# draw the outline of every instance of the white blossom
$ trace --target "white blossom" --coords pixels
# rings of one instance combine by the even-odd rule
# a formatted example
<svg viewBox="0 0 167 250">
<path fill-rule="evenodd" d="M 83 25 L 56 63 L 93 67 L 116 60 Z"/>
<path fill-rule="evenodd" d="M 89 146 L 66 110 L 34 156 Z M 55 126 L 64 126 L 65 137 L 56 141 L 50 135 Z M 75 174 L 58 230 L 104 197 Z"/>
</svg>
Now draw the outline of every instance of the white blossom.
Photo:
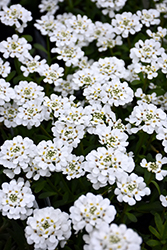
<svg viewBox="0 0 167 250">
<path fill-rule="evenodd" d="M 142 26 L 142 24 L 138 21 L 140 20 L 138 16 L 135 14 L 130 13 L 132 12 L 124 12 L 121 14 L 116 14 L 114 19 L 112 19 L 112 24 L 114 28 L 114 32 L 119 35 L 120 33 L 124 39 L 125 38 L 129 36 L 129 33 L 133 35 L 141 30 Z"/>
<path fill-rule="evenodd" d="M 123 176 L 119 176 L 116 182 L 117 186 L 117 187 L 114 192 L 117 196 L 117 200 L 120 202 L 125 202 L 132 206 L 136 204 L 136 201 L 140 201 L 144 195 L 150 195 L 151 191 L 150 190 L 146 185 L 144 181 L 144 178 L 133 173 L 129 175 L 126 173 L 125 173 L 121 175 Z"/>
<path fill-rule="evenodd" d="M 147 160 L 146 159 L 142 159 L 141 164 L 140 162 L 141 167 L 146 168 L 150 172 L 155 173 L 155 178 L 160 181 L 163 180 L 164 177 L 167 176 L 167 170 L 165 170 L 161 169 L 163 165 L 167 163 L 167 158 L 165 157 L 162 158 L 162 156 L 159 152 L 156 156 L 156 161 L 154 162 L 147 162 Z"/>
<path fill-rule="evenodd" d="M 35 209 L 33 213 L 33 216 L 28 217 L 27 221 L 27 225 L 25 229 L 25 236 L 29 245 L 34 244 L 34 250 L 42 249 L 44 250 L 48 249 L 49 250 L 54 250 L 60 242 L 60 246 L 63 247 L 68 239 L 70 238 L 71 234 L 71 221 L 69 220 L 69 216 L 67 213 L 63 212 L 59 209 L 55 209 L 52 207 L 44 207 L 46 208 L 39 209 Z"/>
<path fill-rule="evenodd" d="M 2 189 L 0 189 L 0 197 L 1 201 L 0 206 L 0 211 L 2 211 L 2 216 L 6 216 L 10 219 L 18 219 L 25 220 L 28 216 L 32 215 L 35 198 L 35 197 L 32 193 L 31 188 L 30 190 L 30 185 L 29 181 L 24 182 L 24 178 L 19 178 L 17 181 L 14 179 L 9 182 L 10 183 L 4 182 L 2 185 Z"/>
<path fill-rule="evenodd" d="M 113 221 L 115 217 L 116 213 L 115 207 L 112 205 L 110 205 L 110 200 L 107 198 L 104 199 L 101 195 L 95 195 L 91 193 L 87 193 L 86 195 L 82 195 L 74 202 L 74 206 L 70 207 L 70 217 L 72 221 L 73 227 L 76 231 L 77 232 L 83 229 L 84 227 L 86 231 L 90 233 L 91 232 L 92 232 L 94 228 L 100 228 L 103 223 L 107 224 Z"/>
<path fill-rule="evenodd" d="M 13 57 L 11 58 L 17 57 L 20 61 L 24 61 L 25 59 L 30 58 L 30 55 L 28 51 L 29 50 L 31 49 L 31 45 L 27 43 L 27 41 L 24 37 L 20 38 L 15 34 L 11 36 L 13 37 L 9 37 L 8 36 L 7 41 L 2 41 L 0 44 L 0 52 L 2 52 L 4 58 Z"/>
<path fill-rule="evenodd" d="M 94 230 L 91 234 L 82 236 L 86 244 L 85 246 L 84 244 L 84 250 L 107 250 L 111 249 L 118 250 L 133 250 L 131 249 L 140 250 L 141 248 L 142 238 L 133 230 L 131 228 L 127 228 L 125 224 L 120 224 L 119 226 L 113 223 L 109 225 L 102 225 L 102 227 L 97 230 Z"/>
</svg>

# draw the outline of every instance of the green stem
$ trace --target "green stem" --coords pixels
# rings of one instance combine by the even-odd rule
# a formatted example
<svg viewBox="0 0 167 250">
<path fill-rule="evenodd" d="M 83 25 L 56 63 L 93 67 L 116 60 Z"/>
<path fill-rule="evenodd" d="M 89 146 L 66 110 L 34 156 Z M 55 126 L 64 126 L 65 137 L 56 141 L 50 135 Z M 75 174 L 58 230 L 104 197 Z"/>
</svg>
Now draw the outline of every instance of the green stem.
<svg viewBox="0 0 167 250">
<path fill-rule="evenodd" d="M 41 124 L 40 126 L 41 130 L 51 139 L 53 139 L 53 138 L 45 129 Z"/>
<path fill-rule="evenodd" d="M 127 39 L 129 49 L 131 49 L 131 45 L 130 38 L 128 36 Z"/>
</svg>

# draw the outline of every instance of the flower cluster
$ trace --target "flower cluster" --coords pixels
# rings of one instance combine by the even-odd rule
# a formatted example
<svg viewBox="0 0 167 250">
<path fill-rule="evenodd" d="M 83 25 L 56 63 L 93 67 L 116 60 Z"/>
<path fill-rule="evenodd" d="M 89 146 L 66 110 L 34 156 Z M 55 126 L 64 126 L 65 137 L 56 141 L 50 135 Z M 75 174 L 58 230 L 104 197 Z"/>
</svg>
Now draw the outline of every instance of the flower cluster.
<svg viewBox="0 0 167 250">
<path fill-rule="evenodd" d="M 10 183 L 5 182 L 2 184 L 2 188 L 0 191 L 0 200 L 1 198 L 0 211 L 2 211 L 2 216 L 6 216 L 10 219 L 19 219 L 24 220 L 29 216 L 32 214 L 34 205 L 35 197 L 32 193 L 29 181 L 24 182 L 24 178 L 19 178 L 17 181 L 14 179 L 10 181 Z"/>
</svg>

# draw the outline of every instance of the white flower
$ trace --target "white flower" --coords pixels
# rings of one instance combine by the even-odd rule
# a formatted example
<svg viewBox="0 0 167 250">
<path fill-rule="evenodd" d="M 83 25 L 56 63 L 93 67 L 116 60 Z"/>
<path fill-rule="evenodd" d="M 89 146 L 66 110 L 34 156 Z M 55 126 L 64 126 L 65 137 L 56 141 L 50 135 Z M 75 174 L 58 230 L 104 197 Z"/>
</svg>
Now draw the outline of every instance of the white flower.
<svg viewBox="0 0 167 250">
<path fill-rule="evenodd" d="M 164 146 L 164 150 L 167 154 L 167 127 L 166 126 L 162 126 L 158 128 L 156 138 L 159 140 L 163 140 L 162 145 Z"/>
<path fill-rule="evenodd" d="M 16 5 L 11 5 L 9 8 L 6 6 L 3 7 L 3 11 L 0 11 L 0 19 L 3 24 L 11 26 L 15 25 L 17 31 L 21 33 L 22 33 L 25 27 L 27 27 L 27 22 L 32 20 L 31 12 L 27 10 L 19 4 L 14 4 Z"/>
<path fill-rule="evenodd" d="M 138 16 L 135 14 L 130 13 L 132 12 L 124 12 L 121 14 L 117 14 L 115 15 L 115 19 L 112 19 L 112 24 L 114 28 L 114 32 L 117 34 L 121 34 L 123 38 L 125 38 L 129 36 L 129 33 L 133 35 L 141 30 L 142 26 L 139 21 L 140 20 Z"/>
<path fill-rule="evenodd" d="M 15 34 L 11 36 L 13 37 L 9 37 L 8 36 L 7 41 L 2 41 L 0 44 L 0 52 L 2 52 L 4 58 L 13 57 L 11 58 L 17 57 L 20 61 L 24 61 L 25 59 L 30 58 L 30 55 L 28 51 L 29 50 L 31 49 L 31 45 L 26 42 L 28 41 L 24 38 L 19 38 L 18 35 Z"/>
<path fill-rule="evenodd" d="M 103 147 L 98 147 L 97 150 L 93 150 L 86 156 L 86 160 L 84 166 L 86 172 L 88 172 L 87 177 L 89 181 L 93 184 L 93 188 L 97 190 L 101 187 L 107 186 L 108 184 L 112 185 L 115 183 L 117 176 L 121 174 L 124 171 L 129 173 L 133 171 L 134 167 L 134 163 L 133 158 L 123 153 L 118 150 L 114 150 L 111 148 L 107 149 Z"/>
<path fill-rule="evenodd" d="M 166 78 L 167 76 L 167 54 L 166 53 L 162 53 L 160 58 L 158 59 L 158 63 L 162 72 L 162 73 L 166 74 Z"/>
<path fill-rule="evenodd" d="M 3 61 L 0 57 L 0 75 L 2 75 L 2 77 L 7 77 L 11 70 L 11 68 L 9 62 L 5 61 L 7 62 L 3 62 Z"/>
<path fill-rule="evenodd" d="M 74 31 L 74 35 L 78 37 L 78 42 L 80 47 L 81 46 L 86 45 L 88 40 L 90 42 L 94 40 L 93 35 L 94 28 L 94 24 L 93 24 L 91 19 L 86 16 L 87 15 L 81 16 L 79 13 L 77 16 L 73 15 L 69 20 L 70 21 L 65 21 L 65 22 L 68 28 L 70 26 L 73 30 Z M 86 44 L 85 43 L 86 41 Z"/>
<path fill-rule="evenodd" d="M 70 155 L 68 150 L 67 160 L 67 164 L 66 166 L 62 166 L 61 168 L 62 174 L 65 174 L 67 179 L 68 180 L 75 179 L 73 178 L 78 178 L 84 175 L 85 173 L 84 164 L 83 160 L 84 162 L 84 156 L 82 155 L 78 156 L 71 154 Z"/>
<path fill-rule="evenodd" d="M 117 149 L 122 152 L 125 152 L 126 150 L 126 148 L 125 148 L 129 143 L 128 141 L 127 143 L 128 136 L 125 132 L 121 132 L 120 129 L 114 128 L 116 129 L 112 129 L 110 126 L 108 127 L 104 125 L 100 126 L 99 125 L 97 129 L 97 133 L 98 135 L 100 140 L 99 141 L 102 145 L 106 145 L 108 149 L 110 147 L 116 150 Z"/>
<path fill-rule="evenodd" d="M 79 90 L 79 87 L 75 86 L 75 84 L 72 80 L 73 75 L 69 74 L 68 76 L 67 74 L 67 79 L 65 80 L 64 81 L 61 77 L 58 82 L 57 80 L 55 86 L 54 91 L 56 92 L 60 92 L 61 94 L 61 96 L 66 97 L 64 96 L 72 95 L 74 94 L 74 90 Z"/>
<path fill-rule="evenodd" d="M 152 64 L 143 65 L 140 63 L 135 63 L 134 67 L 134 71 L 137 73 L 138 73 L 142 72 L 146 78 L 151 79 L 156 78 L 158 76 L 158 72 L 156 71 L 158 71 L 160 67 L 158 63 L 153 61 L 153 62 L 150 63 Z"/>
<path fill-rule="evenodd" d="M 9 99 L 14 99 L 15 95 L 15 90 L 14 92 L 13 88 L 10 87 L 10 83 L 5 81 L 4 79 L 0 78 L 0 106 L 2 106 L 6 103 L 4 102 L 8 102 L 11 100 Z"/>
<path fill-rule="evenodd" d="M 106 198 L 105 199 L 100 195 L 95 195 L 91 193 L 87 193 L 86 195 L 82 195 L 74 202 L 74 206 L 70 207 L 70 218 L 72 219 L 73 227 L 76 231 L 77 232 L 83 229 L 84 227 L 86 231 L 90 233 L 95 228 L 100 228 L 103 223 L 107 224 L 113 221 L 115 217 L 116 213 L 115 207 L 112 205 L 110 205 L 110 200 Z"/>
<path fill-rule="evenodd" d="M 144 178 L 137 175 L 133 173 L 130 175 L 129 175 L 126 173 L 125 173 L 121 175 L 123 176 L 118 176 L 118 178 L 116 182 L 117 183 L 117 187 L 114 192 L 117 196 L 117 200 L 120 202 L 125 202 L 132 206 L 136 204 L 136 201 L 140 201 L 144 195 L 150 195 L 151 191 L 150 190 L 146 185 L 144 181 Z"/>
<path fill-rule="evenodd" d="M 137 106 L 135 106 L 129 118 L 125 118 L 125 120 L 130 122 L 130 123 L 135 125 L 137 127 L 130 130 L 134 133 L 135 133 L 141 129 L 145 132 L 149 134 L 151 134 L 159 128 L 166 123 L 166 115 L 164 111 L 162 109 L 158 108 L 153 104 L 142 103 Z M 143 121 L 145 123 L 142 125 Z"/>
<path fill-rule="evenodd" d="M 105 15 L 109 14 L 109 17 L 112 18 L 115 16 L 115 11 L 118 11 L 122 9 L 126 2 L 126 0 L 91 0 L 92 2 L 96 2 L 97 7 L 100 8 L 106 8 L 102 10 L 102 13 Z"/>
<path fill-rule="evenodd" d="M 93 134 L 97 134 L 98 125 L 102 125 L 104 124 L 112 126 L 114 121 L 116 121 L 116 117 L 114 112 L 111 111 L 111 109 L 110 105 L 107 104 L 102 107 L 102 105 L 98 104 L 92 104 L 94 105 L 89 105 L 85 107 L 85 111 L 86 109 L 88 113 L 92 115 L 92 117 L 87 126 L 87 129 L 88 133 Z"/>
<path fill-rule="evenodd" d="M 156 32 L 152 32 L 150 29 L 146 30 L 146 33 L 152 38 L 156 41 L 161 41 L 167 34 L 167 29 L 165 28 L 163 28 L 160 26 L 158 27 L 157 28 L 158 31 Z"/>
<path fill-rule="evenodd" d="M 76 41 L 77 43 L 78 38 L 76 34 L 74 33 L 74 29 L 70 27 L 67 27 L 67 26 L 60 23 L 59 26 L 57 23 L 57 27 L 55 31 L 51 34 L 50 35 L 50 41 L 52 42 L 56 42 L 56 46 L 59 47 L 67 46 L 71 47 L 75 46 Z"/>
<path fill-rule="evenodd" d="M 28 217 L 27 221 L 27 225 L 25 229 L 25 236 L 29 245 L 34 244 L 34 250 L 41 249 L 46 250 L 46 249 L 50 250 L 54 250 L 60 242 L 61 247 L 64 247 L 65 244 L 71 235 L 71 221 L 69 220 L 69 216 L 67 213 L 63 212 L 59 209 L 55 209 L 52 207 L 45 207 L 47 208 L 39 209 L 35 209 L 33 215 L 33 216 Z"/>
<path fill-rule="evenodd" d="M 76 46 L 76 45 L 72 47 L 68 46 L 64 45 L 66 46 L 59 47 L 51 49 L 51 52 L 54 53 L 55 53 L 55 52 L 59 54 L 57 57 L 58 61 L 59 60 L 63 59 L 61 60 L 65 61 L 65 65 L 68 67 L 72 65 L 77 66 L 79 59 L 81 59 L 84 55 L 84 53 L 79 46 Z"/>
<path fill-rule="evenodd" d="M 33 177 L 34 181 L 35 180 L 39 179 L 40 176 L 49 176 L 52 174 L 49 172 L 55 172 L 55 171 L 59 172 L 62 171 L 62 167 L 66 167 L 68 163 L 67 164 L 67 159 L 69 154 L 72 150 L 72 148 L 63 145 L 62 141 L 58 140 L 53 142 L 49 140 L 50 141 L 46 141 L 42 140 L 37 146 L 36 149 L 36 154 L 32 160 L 29 164 L 29 168 L 25 169 L 27 179 Z"/>
<path fill-rule="evenodd" d="M 101 85 L 104 84 L 105 80 L 105 77 L 101 74 L 100 73 L 97 69 L 85 68 L 81 70 L 79 70 L 75 73 L 73 75 L 72 81 L 73 80 L 75 85 L 79 88 L 82 87 L 87 88 L 85 87 L 91 86 L 96 83 L 100 83 Z"/>
<path fill-rule="evenodd" d="M 31 190 L 29 180 L 24 183 L 24 179 L 20 177 L 17 181 L 14 179 L 9 182 L 11 183 L 4 182 L 2 185 L 2 189 L 0 189 L 0 201 L 1 199 L 0 208 L 3 216 L 7 216 L 10 219 L 19 219 L 24 220 L 29 216 L 32 214 L 34 204 L 35 196 L 33 195 Z"/>
<path fill-rule="evenodd" d="M 49 111 L 54 113 L 54 117 L 60 117 L 61 114 L 65 112 L 65 110 L 69 110 L 71 106 L 75 106 L 74 99 L 76 98 L 73 96 L 68 97 L 70 98 L 64 97 L 63 97 L 53 94 L 51 94 L 50 98 L 46 96 L 44 98 L 44 106 L 50 109 L 51 110 Z"/>
<path fill-rule="evenodd" d="M 55 19 L 54 15 L 51 14 L 47 15 L 41 16 L 41 20 L 36 20 L 36 23 L 34 25 L 39 31 L 40 29 L 41 34 L 43 35 L 47 35 L 51 36 L 54 32 L 59 24 L 59 22 L 55 20 Z"/>
<path fill-rule="evenodd" d="M 97 230 L 94 230 L 91 234 L 87 235 L 84 235 L 83 238 L 86 243 L 86 245 L 84 245 L 84 250 L 111 250 L 109 249 L 118 250 L 140 250 L 141 248 L 142 239 L 135 231 L 130 228 L 127 228 L 125 224 L 120 224 L 119 226 L 113 223 L 110 225 L 102 225 L 102 227 Z"/>
<path fill-rule="evenodd" d="M 86 111 L 88 110 L 86 109 L 81 106 L 77 107 L 72 107 L 69 109 L 64 110 L 64 111 L 60 116 L 59 121 L 68 122 L 70 124 L 80 125 L 84 125 L 86 127 L 89 123 L 92 117 L 90 113 Z"/>
<path fill-rule="evenodd" d="M 31 129 L 33 125 L 34 126 L 36 127 L 40 126 L 41 122 L 45 119 L 49 119 L 49 115 L 46 109 L 42 104 L 38 103 L 35 102 L 30 100 L 18 108 L 18 112 L 16 121 L 17 125 L 20 125 L 27 126 L 28 129 Z"/>
<path fill-rule="evenodd" d="M 5 6 L 7 6 L 10 2 L 10 0 L 1 0 L 0 3 L 0 9 Z"/>
<path fill-rule="evenodd" d="M 162 158 L 162 156 L 159 152 L 156 156 L 156 161 L 154 162 L 147 162 L 146 159 L 143 159 L 140 164 L 142 168 L 147 168 L 148 171 L 154 173 L 155 173 L 155 178 L 159 181 L 163 180 L 164 177 L 167 176 L 167 170 L 162 170 L 162 165 L 166 164 L 167 162 L 167 158 L 165 157 Z"/>
<path fill-rule="evenodd" d="M 97 61 L 99 62 L 94 62 L 91 66 L 91 68 L 93 71 L 98 70 L 99 73 L 101 74 L 108 80 L 114 76 L 117 76 L 115 77 L 126 79 L 127 75 L 129 75 L 129 74 L 125 67 L 125 63 L 122 59 L 118 59 L 118 58 L 114 56 L 115 57 L 109 57 L 101 58 Z"/>
<path fill-rule="evenodd" d="M 146 95 L 141 88 L 138 88 L 135 93 L 135 96 L 141 99 L 142 100 L 138 100 L 137 103 L 139 105 L 142 103 L 148 103 L 148 104 L 156 101 L 157 99 L 156 93 L 154 91 L 152 94 L 148 94 Z"/>
<path fill-rule="evenodd" d="M 64 1 L 62 0 L 42 0 L 41 3 L 40 5 L 39 3 L 39 6 L 40 12 L 44 12 L 46 11 L 48 15 L 53 14 L 57 13 L 55 12 L 59 9 L 58 2 L 60 1 Z"/>
<path fill-rule="evenodd" d="M 142 23 L 143 24 L 147 27 L 149 27 L 151 25 L 158 25 L 160 23 L 160 19 L 157 18 L 161 16 L 160 15 L 159 11 L 158 11 L 155 9 L 148 9 L 150 10 L 142 9 L 144 10 L 140 11 L 139 10 L 135 13 L 139 16 L 140 20 Z"/>
<path fill-rule="evenodd" d="M 85 126 L 83 125 L 78 125 L 65 121 L 66 122 L 60 121 L 56 121 L 54 124 L 54 125 L 51 130 L 52 130 L 53 134 L 56 139 L 60 139 L 64 144 L 65 145 L 71 146 L 75 148 L 77 147 L 80 141 L 84 136 L 85 132 Z"/>
<path fill-rule="evenodd" d="M 15 94 L 15 98 L 13 98 L 16 103 L 20 106 L 21 106 L 29 101 L 33 101 L 40 104 L 42 101 L 44 96 L 44 92 L 42 91 L 44 88 L 40 86 L 39 86 L 34 82 L 20 81 L 19 84 L 14 86 Z"/>
<path fill-rule="evenodd" d="M 160 55 L 166 51 L 163 50 L 165 49 L 161 47 L 161 43 L 159 42 L 157 42 L 153 39 L 148 39 L 144 41 L 140 40 L 135 44 L 135 48 L 132 48 L 130 51 L 130 58 L 131 58 L 133 63 L 136 63 L 140 61 L 145 63 L 149 63 L 157 61 Z"/>
<path fill-rule="evenodd" d="M 16 174 L 20 174 L 21 170 L 23 170 L 27 168 L 30 161 L 31 157 L 34 157 L 36 153 L 36 147 L 32 140 L 27 137 L 24 138 L 24 139 L 19 135 L 15 137 L 14 136 L 13 140 L 6 140 L 2 146 L 1 145 L 0 158 L 0 164 L 2 164 L 4 168 L 6 168 L 12 170 L 13 172 L 13 176 Z M 6 169 L 4 171 L 4 173 L 6 173 Z"/>
<path fill-rule="evenodd" d="M 41 70 L 40 75 L 46 77 L 42 80 L 45 82 L 50 84 L 54 83 L 55 85 L 59 83 L 59 81 L 62 81 L 59 78 L 63 76 L 63 71 L 65 70 L 56 63 L 50 66 L 46 64 L 45 65 L 43 68 L 43 70 Z"/>
<path fill-rule="evenodd" d="M 17 119 L 18 109 L 18 105 L 16 103 L 10 104 L 12 103 L 6 103 L 2 106 L 4 107 L 0 107 L 0 113 L 1 117 L 0 118 L 0 122 L 4 122 L 4 125 L 8 128 L 12 127 L 16 127 L 17 125 L 17 121 L 16 123 Z"/>
<path fill-rule="evenodd" d="M 160 199 L 162 206 L 167 207 L 167 196 L 161 195 L 160 195 L 159 199 Z"/>
<path fill-rule="evenodd" d="M 114 77 L 113 80 L 109 81 L 108 82 L 103 84 L 101 93 L 100 94 L 101 99 L 102 103 L 106 104 L 110 104 L 112 107 L 113 105 L 117 107 L 121 105 L 123 106 L 124 105 L 130 102 L 132 102 L 134 94 L 133 95 L 133 90 L 129 87 L 127 82 L 120 83 L 122 82 L 116 77 Z"/>
<path fill-rule="evenodd" d="M 44 59 L 40 61 L 39 62 L 40 56 L 36 55 L 33 59 L 33 57 L 29 57 L 31 58 L 26 59 L 22 62 L 25 66 L 22 65 L 20 68 L 22 72 L 23 70 L 23 74 L 26 78 L 30 73 L 38 72 L 39 74 L 44 70 L 46 62 L 46 59 Z"/>
</svg>

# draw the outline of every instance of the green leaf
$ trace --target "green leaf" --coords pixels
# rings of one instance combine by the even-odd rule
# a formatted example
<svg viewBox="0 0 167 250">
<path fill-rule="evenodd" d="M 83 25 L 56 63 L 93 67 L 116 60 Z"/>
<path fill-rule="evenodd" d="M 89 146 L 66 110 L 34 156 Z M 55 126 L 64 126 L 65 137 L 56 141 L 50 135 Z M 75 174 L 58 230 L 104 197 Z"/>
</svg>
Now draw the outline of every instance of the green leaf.
<svg viewBox="0 0 167 250">
<path fill-rule="evenodd" d="M 161 244 L 159 241 L 151 239 L 152 240 L 149 240 L 145 243 L 148 245 L 152 247 L 157 246 Z"/>
<path fill-rule="evenodd" d="M 33 41 L 33 37 L 30 35 L 22 35 L 22 37 L 24 37 L 28 42 L 32 42 Z"/>
<path fill-rule="evenodd" d="M 149 226 L 149 229 L 151 233 L 159 239 L 161 239 L 161 235 L 158 233 L 156 229 L 151 226 Z"/>
<path fill-rule="evenodd" d="M 141 81 L 139 80 L 135 80 L 131 82 L 130 85 L 137 85 L 141 84 Z"/>
<path fill-rule="evenodd" d="M 33 81 L 33 79 L 29 77 L 25 77 L 22 75 L 20 75 L 18 76 L 13 79 L 13 83 L 16 84 L 20 81 L 24 80 L 23 81 L 25 80 L 26 81 Z"/>
<path fill-rule="evenodd" d="M 6 82 L 8 82 L 16 75 L 16 71 L 12 71 L 6 78 Z"/>
<path fill-rule="evenodd" d="M 150 182 L 153 183 L 157 189 L 159 194 L 160 196 L 161 194 L 161 192 L 158 184 L 156 184 L 158 183 L 153 180 Z"/>
<path fill-rule="evenodd" d="M 38 198 L 40 199 L 44 199 L 44 198 L 56 195 L 56 192 L 50 191 L 46 192 L 45 192 L 39 195 Z"/>
<path fill-rule="evenodd" d="M 39 193 L 44 187 L 46 183 L 46 181 L 42 181 L 42 182 L 36 184 L 35 190 L 34 191 L 35 193 Z"/>
<path fill-rule="evenodd" d="M 126 214 L 129 220 L 133 222 L 137 222 L 137 219 L 135 215 L 131 213 L 129 213 L 127 212 Z"/>
<path fill-rule="evenodd" d="M 155 223 L 158 230 L 160 234 L 160 236 L 163 232 L 163 225 L 162 220 L 159 214 L 157 213 L 156 212 L 154 219 L 155 219 Z"/>
<path fill-rule="evenodd" d="M 33 46 L 37 49 L 42 51 L 46 53 L 47 55 L 48 53 L 48 52 L 41 44 L 35 43 Z"/>
</svg>

